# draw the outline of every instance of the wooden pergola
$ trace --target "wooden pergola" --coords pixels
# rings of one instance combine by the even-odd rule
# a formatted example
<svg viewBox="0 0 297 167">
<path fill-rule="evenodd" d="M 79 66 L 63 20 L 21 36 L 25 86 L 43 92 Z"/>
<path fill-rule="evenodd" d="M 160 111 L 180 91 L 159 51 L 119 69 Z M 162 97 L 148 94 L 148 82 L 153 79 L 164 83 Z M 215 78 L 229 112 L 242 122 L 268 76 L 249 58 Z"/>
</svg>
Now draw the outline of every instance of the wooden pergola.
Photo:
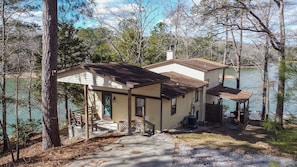
<svg viewBox="0 0 297 167">
<path fill-rule="evenodd" d="M 232 88 L 223 86 L 224 85 L 219 85 L 215 87 L 208 90 L 207 91 L 206 93 L 210 95 L 216 96 L 220 98 L 222 98 L 229 99 L 244 105 L 244 109 L 243 107 L 244 113 L 244 118 L 243 122 L 247 122 L 248 118 L 248 112 L 249 104 L 249 100 L 252 95 L 252 93 L 247 91 Z M 241 121 L 240 120 L 240 118 L 241 108 L 239 108 L 239 110 L 237 114 L 237 120 Z"/>
</svg>

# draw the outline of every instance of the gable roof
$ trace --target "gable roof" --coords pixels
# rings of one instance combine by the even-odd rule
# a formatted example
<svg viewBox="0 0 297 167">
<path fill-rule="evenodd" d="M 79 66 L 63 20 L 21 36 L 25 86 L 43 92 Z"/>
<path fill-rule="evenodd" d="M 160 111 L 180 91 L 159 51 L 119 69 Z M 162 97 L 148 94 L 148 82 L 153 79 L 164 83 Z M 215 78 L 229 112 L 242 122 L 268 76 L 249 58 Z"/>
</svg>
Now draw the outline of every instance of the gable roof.
<svg viewBox="0 0 297 167">
<path fill-rule="evenodd" d="M 146 66 L 145 67 L 145 68 L 150 69 L 159 67 L 171 64 L 177 64 L 185 66 L 189 68 L 190 68 L 204 72 L 206 72 L 218 69 L 226 68 L 229 66 L 219 63 L 215 62 L 200 58 L 193 58 L 191 59 L 173 59 L 157 63 Z"/>
<path fill-rule="evenodd" d="M 72 68 L 59 71 L 59 73 L 63 73 L 74 69 L 83 69 L 94 74 L 103 76 L 104 77 L 108 77 L 113 80 L 123 84 L 128 84 L 133 87 L 135 86 L 137 87 L 145 85 L 151 85 L 149 84 L 159 83 L 170 79 L 167 77 L 136 66 L 125 63 L 86 63 Z"/>
<path fill-rule="evenodd" d="M 162 91 L 162 96 L 165 98 L 169 99 L 177 97 L 188 93 L 194 90 L 196 89 L 194 88 L 199 88 L 207 85 L 208 83 L 203 81 L 192 78 L 175 72 L 167 72 L 161 74 L 168 77 L 170 77 L 170 80 L 163 82 Z"/>
</svg>

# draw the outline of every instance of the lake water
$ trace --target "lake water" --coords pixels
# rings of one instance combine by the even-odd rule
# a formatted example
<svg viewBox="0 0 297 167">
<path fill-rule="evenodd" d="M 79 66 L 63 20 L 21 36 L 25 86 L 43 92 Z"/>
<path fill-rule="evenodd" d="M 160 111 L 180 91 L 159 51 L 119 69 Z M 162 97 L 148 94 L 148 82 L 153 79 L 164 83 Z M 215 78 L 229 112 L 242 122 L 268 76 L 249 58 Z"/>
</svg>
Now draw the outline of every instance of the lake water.
<svg viewBox="0 0 297 167">
<path fill-rule="evenodd" d="M 250 98 L 249 109 L 253 115 L 257 111 L 262 111 L 262 94 L 263 80 L 263 76 L 259 69 L 255 68 L 244 68 L 241 72 L 241 76 L 240 85 L 242 90 L 245 90 L 253 93 L 252 97 Z M 269 67 L 269 78 L 270 82 L 275 83 L 270 86 L 269 93 L 270 102 L 269 106 L 270 112 L 269 116 L 273 119 L 275 114 L 276 106 L 277 101 L 276 101 L 278 73 L 278 66 L 275 64 L 270 64 Z M 291 99 L 291 100 L 285 102 L 284 111 L 284 115 L 294 114 L 297 115 L 297 106 L 296 101 L 295 101 Z M 228 113 L 235 110 L 236 106 L 234 101 L 224 99 L 222 103 L 229 106 L 229 109 L 227 110 L 227 114 Z M 235 88 L 236 86 L 236 80 L 234 79 L 225 79 L 225 84 L 223 85 Z M 225 71 L 227 75 L 231 75 L 235 76 L 235 73 L 233 69 L 229 69 Z"/>
<path fill-rule="evenodd" d="M 22 79 L 20 80 L 19 91 L 19 97 L 20 101 L 19 110 L 19 118 L 25 120 L 29 119 L 28 104 L 28 85 L 28 80 Z M 31 111 L 33 120 L 34 119 L 40 119 L 42 118 L 41 107 L 40 103 L 35 100 L 33 96 L 32 98 L 32 107 Z M 10 124 L 15 124 L 16 121 L 15 104 L 11 103 L 7 103 L 7 123 Z M 7 90 L 6 88 L 7 97 L 11 98 L 15 98 L 16 83 L 15 79 L 9 79 L 11 78 L 7 79 Z M 65 112 L 64 101 L 58 101 L 58 105 L 57 112 L 58 110 L 59 120 L 60 124 L 63 124 L 65 121 Z M 74 110 L 78 109 L 77 108 L 76 106 L 70 103 L 69 105 L 69 109 Z M 0 103 L 0 118 L 2 121 L 2 111 L 1 113 L 2 107 Z M 8 133 L 9 134 L 11 134 L 12 129 L 9 128 L 9 126 L 7 127 Z"/>
</svg>

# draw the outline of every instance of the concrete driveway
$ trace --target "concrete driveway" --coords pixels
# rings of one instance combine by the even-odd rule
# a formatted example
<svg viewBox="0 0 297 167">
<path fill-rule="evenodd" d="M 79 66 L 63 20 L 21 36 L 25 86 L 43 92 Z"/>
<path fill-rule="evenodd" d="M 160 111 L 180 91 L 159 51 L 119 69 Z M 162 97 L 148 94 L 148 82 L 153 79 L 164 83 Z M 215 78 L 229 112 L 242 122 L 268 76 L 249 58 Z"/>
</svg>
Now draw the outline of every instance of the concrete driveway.
<svg viewBox="0 0 297 167">
<path fill-rule="evenodd" d="M 88 155 L 84 157 L 81 157 L 76 161 L 68 166 L 71 167 L 80 167 L 84 166 L 88 167 L 97 166 L 111 167 L 115 166 L 128 167 L 138 166 L 145 167 L 153 167 L 160 166 L 164 167 L 168 166 L 172 166 L 173 156 L 174 152 L 175 144 L 169 137 L 165 135 L 160 134 L 152 137 L 147 137 L 139 135 L 129 136 L 122 137 L 120 140 L 115 143 L 102 148 L 97 152 L 91 155 Z"/>
</svg>

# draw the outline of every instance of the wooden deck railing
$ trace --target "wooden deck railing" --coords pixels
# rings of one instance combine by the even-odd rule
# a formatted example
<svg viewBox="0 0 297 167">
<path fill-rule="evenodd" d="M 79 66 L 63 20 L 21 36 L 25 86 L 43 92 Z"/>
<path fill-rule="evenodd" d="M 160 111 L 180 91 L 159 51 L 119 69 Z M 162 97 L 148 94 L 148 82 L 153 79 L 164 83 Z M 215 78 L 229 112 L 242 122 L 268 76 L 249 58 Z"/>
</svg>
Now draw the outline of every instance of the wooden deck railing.
<svg viewBox="0 0 297 167">
<path fill-rule="evenodd" d="M 68 112 L 70 113 L 69 119 L 69 124 L 72 125 L 81 126 L 82 129 L 85 125 L 86 124 L 85 117 L 84 109 L 81 109 L 77 110 Z M 88 110 L 89 115 L 88 123 L 93 131 L 94 127 L 97 130 L 98 127 L 96 123 L 94 122 L 97 120 L 96 117 L 96 113 L 94 111 L 93 107 L 89 107 Z"/>
</svg>

